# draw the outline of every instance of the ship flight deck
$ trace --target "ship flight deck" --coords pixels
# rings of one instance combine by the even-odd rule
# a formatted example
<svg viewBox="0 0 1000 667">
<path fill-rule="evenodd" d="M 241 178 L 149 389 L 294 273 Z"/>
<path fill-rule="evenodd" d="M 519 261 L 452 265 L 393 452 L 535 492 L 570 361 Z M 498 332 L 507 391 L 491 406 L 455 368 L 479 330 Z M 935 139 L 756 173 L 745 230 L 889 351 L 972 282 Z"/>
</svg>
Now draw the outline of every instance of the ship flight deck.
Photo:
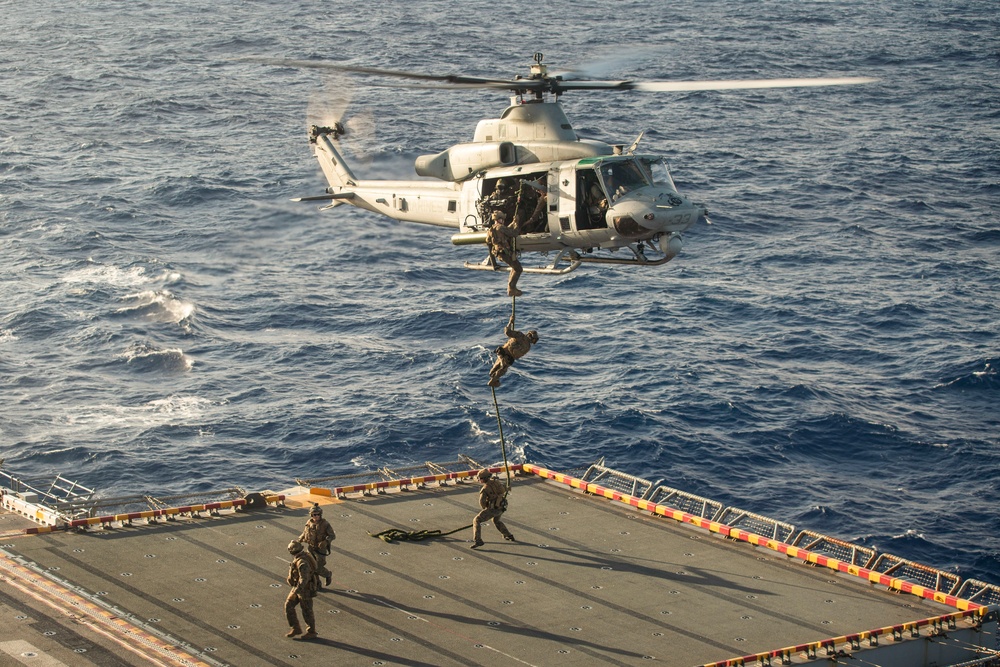
<svg viewBox="0 0 1000 667">
<path fill-rule="evenodd" d="M 650 483 L 598 466 L 571 477 L 526 464 L 517 466 L 505 521 L 518 541 L 506 543 L 490 523 L 483 526 L 484 547 L 471 550 L 471 528 L 430 540 L 385 542 L 370 535 L 389 529 L 450 531 L 469 524 L 478 509 L 475 469 L 442 474 L 438 465 L 424 478 L 345 487 L 300 486 L 284 491 L 283 499 L 248 511 L 194 512 L 167 522 L 93 520 L 87 530 L 41 529 L 16 510 L 0 513 L 0 666 L 13 665 L 453 665 L 521 666 L 666 664 L 679 666 L 800 664 L 911 665 L 995 664 L 998 589 L 976 581 L 964 597 L 912 581 L 898 577 L 913 567 L 896 560 L 889 575 L 796 546 L 776 521 L 773 535 L 761 535 L 760 518 L 750 514 L 755 533 L 674 508 L 700 499 L 690 495 L 674 504 L 654 500 Z M 334 581 L 314 598 L 318 640 L 289 640 L 283 612 L 289 556 L 285 545 L 300 534 L 312 502 L 318 502 L 337 533 L 328 562 Z M 829 550 L 836 540 L 809 539 L 810 545 Z"/>
</svg>

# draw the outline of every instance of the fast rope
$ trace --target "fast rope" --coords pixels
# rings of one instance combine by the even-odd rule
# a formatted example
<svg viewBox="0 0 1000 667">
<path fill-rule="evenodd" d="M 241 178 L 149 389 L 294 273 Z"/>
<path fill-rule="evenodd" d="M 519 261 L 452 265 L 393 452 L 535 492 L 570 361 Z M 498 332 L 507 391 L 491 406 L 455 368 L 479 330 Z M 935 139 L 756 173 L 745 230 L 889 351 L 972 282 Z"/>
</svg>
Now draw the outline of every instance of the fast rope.
<svg viewBox="0 0 1000 667">
<path fill-rule="evenodd" d="M 417 541 L 446 536 L 470 528 L 472 524 L 446 532 L 439 530 L 431 530 L 405 531 L 398 529 L 389 529 L 373 534 L 369 532 L 370 536 L 381 539 L 388 543 L 399 541 Z M 506 507 L 506 497 L 511 491 L 511 474 L 506 452 L 506 445 L 495 387 L 491 386 L 501 445 L 501 451 L 504 468 L 506 472 L 506 490 L 503 501 L 503 506 Z M 516 314 L 516 296 L 511 296 L 511 326 L 514 326 Z M 522 181 L 515 207 L 515 221 L 517 216 L 517 209 L 520 205 L 524 186 Z M 517 253 L 517 240 L 515 236 L 512 240 L 512 252 Z"/>
<path fill-rule="evenodd" d="M 506 491 L 505 496 L 510 493 L 511 487 L 511 475 L 506 452 L 506 446 L 496 392 L 496 388 L 491 385 L 491 389 L 493 398 L 498 425 L 498 430 L 500 438 L 502 458 L 506 475 Z M 516 296 L 512 296 L 511 299 L 511 327 L 514 328 L 516 321 Z M 512 247 L 512 252 L 516 252 L 516 237 L 514 237 Z"/>
<path fill-rule="evenodd" d="M 499 410 L 495 387 L 491 387 L 498 425 L 498 427 L 501 443 L 501 449 L 504 466 L 507 477 L 506 488 L 508 493 L 510 492 L 511 484 L 511 479 L 510 470 L 507 459 L 506 451 L 506 447 Z"/>
<path fill-rule="evenodd" d="M 503 436 L 503 423 L 500 419 L 500 405 L 497 401 L 497 388 L 491 385 L 490 388 L 493 392 L 493 408 L 497 414 L 497 430 L 500 434 L 500 453 L 503 458 L 503 467 L 507 474 L 507 491 L 504 495 L 505 501 L 510 491 L 510 467 L 507 463 L 507 442 Z M 517 308 L 517 296 L 510 296 L 510 325 L 512 329 L 516 326 Z M 514 207 L 514 221 L 517 222 L 517 210 L 521 205 L 521 196 L 524 191 L 524 181 L 521 181 L 521 186 L 517 194 L 517 203 Z M 517 237 L 515 236 L 511 241 L 511 253 L 517 253 Z"/>
<path fill-rule="evenodd" d="M 391 543 L 395 541 L 419 541 L 427 539 L 446 536 L 472 527 L 472 524 L 446 532 L 439 530 L 423 530 L 407 532 L 399 529 L 389 529 L 373 534 L 369 532 L 370 536 L 381 539 L 387 543 Z"/>
</svg>

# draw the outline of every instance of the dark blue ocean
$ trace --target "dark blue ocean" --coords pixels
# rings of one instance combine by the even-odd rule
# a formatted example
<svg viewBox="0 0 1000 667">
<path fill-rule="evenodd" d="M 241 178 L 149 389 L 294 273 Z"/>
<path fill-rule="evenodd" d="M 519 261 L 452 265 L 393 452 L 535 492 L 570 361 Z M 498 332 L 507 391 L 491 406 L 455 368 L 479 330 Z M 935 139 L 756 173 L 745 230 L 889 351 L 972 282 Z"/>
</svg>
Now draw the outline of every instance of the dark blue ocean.
<svg viewBox="0 0 1000 667">
<path fill-rule="evenodd" d="M 77 2 L 1 0 L 0 5 L 0 451 L 5 469 L 25 477 L 59 472 L 107 495 L 288 487 L 296 479 L 457 458 L 498 461 L 500 440 L 486 373 L 510 312 L 503 275 L 465 270 L 483 251 L 450 245 L 450 230 L 399 224 L 344 205 L 328 212 L 289 198 L 322 193 L 326 185 L 306 138 L 307 113 L 345 109 L 353 130 L 344 147 L 361 177 L 410 178 L 414 158 L 471 139 L 477 121 L 503 111 L 506 94 L 376 87 L 361 79 L 241 62 L 239 57 L 321 58 L 383 68 L 502 77 L 526 74 L 535 50 L 554 68 L 602 63 L 609 78 L 642 80 L 874 75 L 880 83 L 855 87 L 662 94 L 578 92 L 562 99 L 579 134 L 625 145 L 646 129 L 641 150 L 668 155 L 679 190 L 708 205 L 713 223 L 688 230 L 682 255 L 662 268 L 585 267 L 564 277 L 524 276 L 517 325 L 538 330 L 542 341 L 505 379 L 498 396 L 510 458 L 567 470 L 594 460 L 716 500 L 971 577 L 1000 584 L 1000 83 L 1000 15 L 993 0 L 680 2 L 568 1 L 501 6 L 485 2 L 278 2 Z"/>
</svg>

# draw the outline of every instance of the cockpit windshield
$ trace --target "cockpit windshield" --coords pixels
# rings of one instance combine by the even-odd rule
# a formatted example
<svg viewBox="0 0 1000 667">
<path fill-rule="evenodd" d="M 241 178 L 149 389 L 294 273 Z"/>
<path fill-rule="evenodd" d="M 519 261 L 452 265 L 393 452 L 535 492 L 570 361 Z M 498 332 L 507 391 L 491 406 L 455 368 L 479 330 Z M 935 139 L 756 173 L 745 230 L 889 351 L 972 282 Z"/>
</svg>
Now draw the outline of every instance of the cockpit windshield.
<svg viewBox="0 0 1000 667">
<path fill-rule="evenodd" d="M 676 191 L 676 187 L 669 172 L 669 167 L 665 158 L 643 157 L 639 157 L 638 160 L 641 166 L 654 185 L 664 185 Z"/>
<path fill-rule="evenodd" d="M 631 191 L 649 185 L 651 181 L 648 170 L 640 166 L 634 158 L 625 160 L 603 163 L 599 170 L 604 188 L 612 202 Z"/>
</svg>

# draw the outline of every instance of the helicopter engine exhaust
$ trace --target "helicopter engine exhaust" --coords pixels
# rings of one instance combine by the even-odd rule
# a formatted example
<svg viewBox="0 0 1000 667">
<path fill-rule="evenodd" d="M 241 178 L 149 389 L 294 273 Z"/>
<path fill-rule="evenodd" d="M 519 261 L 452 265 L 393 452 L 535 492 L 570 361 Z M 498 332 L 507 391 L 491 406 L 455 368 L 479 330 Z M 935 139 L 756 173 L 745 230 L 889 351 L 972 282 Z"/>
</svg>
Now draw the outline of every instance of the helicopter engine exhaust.
<svg viewBox="0 0 1000 667">
<path fill-rule="evenodd" d="M 463 180 L 482 170 L 496 167 L 514 165 L 517 161 L 517 153 L 515 145 L 510 142 L 482 142 L 458 144 L 436 155 L 426 155 L 418 157 L 415 162 L 416 173 L 421 176 L 432 177 L 451 182 Z"/>
</svg>

